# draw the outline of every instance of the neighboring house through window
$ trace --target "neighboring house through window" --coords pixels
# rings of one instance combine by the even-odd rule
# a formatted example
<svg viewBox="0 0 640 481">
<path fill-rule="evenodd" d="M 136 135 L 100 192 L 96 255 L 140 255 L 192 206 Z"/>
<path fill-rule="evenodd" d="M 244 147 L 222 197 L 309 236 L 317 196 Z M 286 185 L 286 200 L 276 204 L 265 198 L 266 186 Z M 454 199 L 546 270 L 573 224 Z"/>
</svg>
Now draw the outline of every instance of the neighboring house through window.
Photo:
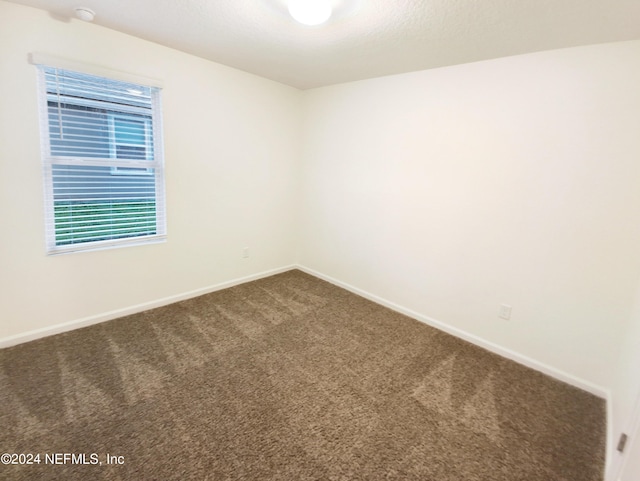
<svg viewBox="0 0 640 481">
<path fill-rule="evenodd" d="M 47 248 L 48 253 L 56 253 L 162 240 L 166 235 L 160 105 L 158 88 L 96 76 L 69 70 L 40 65 L 41 111 L 43 163 L 45 180 Z"/>
<path fill-rule="evenodd" d="M 153 151 L 152 140 L 151 119 L 146 117 L 118 114 L 108 114 L 110 138 L 109 137 L 110 158 L 137 160 L 150 160 L 149 157 Z M 112 175 L 153 175 L 152 169 L 129 168 L 125 167 L 115 166 L 111 168 Z"/>
</svg>

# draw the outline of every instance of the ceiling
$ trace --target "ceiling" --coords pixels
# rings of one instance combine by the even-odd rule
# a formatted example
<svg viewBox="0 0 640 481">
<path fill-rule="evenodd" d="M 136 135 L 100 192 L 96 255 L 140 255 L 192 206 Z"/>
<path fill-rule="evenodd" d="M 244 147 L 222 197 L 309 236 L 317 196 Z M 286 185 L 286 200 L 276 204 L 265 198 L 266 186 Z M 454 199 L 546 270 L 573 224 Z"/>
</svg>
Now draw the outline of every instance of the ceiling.
<svg viewBox="0 0 640 481">
<path fill-rule="evenodd" d="M 344 82 L 558 48 L 635 39 L 640 39 L 640 0 L 333 0 L 334 14 L 326 24 L 313 27 L 298 24 L 289 16 L 285 0 L 12 0 L 17 3 L 47 10 L 57 17 L 72 17 L 76 6 L 88 7 L 96 12 L 95 24 L 123 32 L 302 89 L 306 89 Z"/>
</svg>

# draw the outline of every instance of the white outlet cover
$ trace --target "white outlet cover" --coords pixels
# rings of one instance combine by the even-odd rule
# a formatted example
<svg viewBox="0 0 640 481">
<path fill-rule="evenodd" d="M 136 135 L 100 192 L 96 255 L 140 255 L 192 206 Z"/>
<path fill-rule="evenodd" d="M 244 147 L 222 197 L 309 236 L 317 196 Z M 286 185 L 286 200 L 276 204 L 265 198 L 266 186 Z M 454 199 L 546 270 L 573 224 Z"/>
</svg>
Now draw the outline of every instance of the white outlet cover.
<svg viewBox="0 0 640 481">
<path fill-rule="evenodd" d="M 503 319 L 508 320 L 510 319 L 512 310 L 512 306 L 506 304 L 502 304 L 499 309 L 499 314 L 498 312 L 499 317 Z"/>
</svg>

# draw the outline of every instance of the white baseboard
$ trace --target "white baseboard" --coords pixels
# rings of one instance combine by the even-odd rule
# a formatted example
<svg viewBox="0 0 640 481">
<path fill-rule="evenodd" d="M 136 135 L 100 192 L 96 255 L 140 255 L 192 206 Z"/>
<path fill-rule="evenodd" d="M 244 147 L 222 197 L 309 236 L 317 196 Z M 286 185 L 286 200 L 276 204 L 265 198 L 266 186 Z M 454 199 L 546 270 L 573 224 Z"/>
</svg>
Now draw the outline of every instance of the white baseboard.
<svg viewBox="0 0 640 481">
<path fill-rule="evenodd" d="M 538 371 L 604 399 L 608 399 L 608 390 L 602 387 L 556 368 L 486 340 L 443 322 L 404 307 L 368 292 L 304 266 L 299 265 L 296 267 L 302 271 L 331 283 L 393 310 L 481 347 L 501 356 Z"/>
<path fill-rule="evenodd" d="M 61 333 L 103 322 L 181 301 L 263 278 L 298 268 L 294 265 L 290 265 L 239 278 L 187 292 L 132 306 L 51 326 L 26 332 L 0 339 L 0 349 Z"/>
<path fill-rule="evenodd" d="M 205 287 L 156 300 L 127 307 L 55 325 L 18 334 L 0 339 L 0 348 L 4 348 L 56 334 L 114 319 L 146 310 L 166 305 L 284 272 L 294 269 L 298 269 L 311 275 L 324 280 L 393 310 L 472 343 L 504 357 L 536 370 L 605 399 L 609 397 L 608 390 L 580 378 L 511 350 L 498 345 L 443 322 L 404 307 L 380 297 L 302 265 L 289 265 Z"/>
</svg>

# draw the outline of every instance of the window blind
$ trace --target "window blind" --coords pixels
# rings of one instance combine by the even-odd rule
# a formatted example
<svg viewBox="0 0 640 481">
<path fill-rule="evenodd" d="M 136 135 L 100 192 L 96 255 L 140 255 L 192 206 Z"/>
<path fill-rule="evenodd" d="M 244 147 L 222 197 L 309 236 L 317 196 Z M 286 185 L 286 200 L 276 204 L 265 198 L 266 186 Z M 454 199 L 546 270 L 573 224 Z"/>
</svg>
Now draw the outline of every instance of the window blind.
<svg viewBox="0 0 640 481">
<path fill-rule="evenodd" d="M 161 132 L 160 89 L 47 66 L 39 66 L 41 98 L 42 145 L 45 182 L 45 198 L 47 247 L 48 253 L 54 253 L 161 240 L 166 236 L 163 166 Z"/>
</svg>

